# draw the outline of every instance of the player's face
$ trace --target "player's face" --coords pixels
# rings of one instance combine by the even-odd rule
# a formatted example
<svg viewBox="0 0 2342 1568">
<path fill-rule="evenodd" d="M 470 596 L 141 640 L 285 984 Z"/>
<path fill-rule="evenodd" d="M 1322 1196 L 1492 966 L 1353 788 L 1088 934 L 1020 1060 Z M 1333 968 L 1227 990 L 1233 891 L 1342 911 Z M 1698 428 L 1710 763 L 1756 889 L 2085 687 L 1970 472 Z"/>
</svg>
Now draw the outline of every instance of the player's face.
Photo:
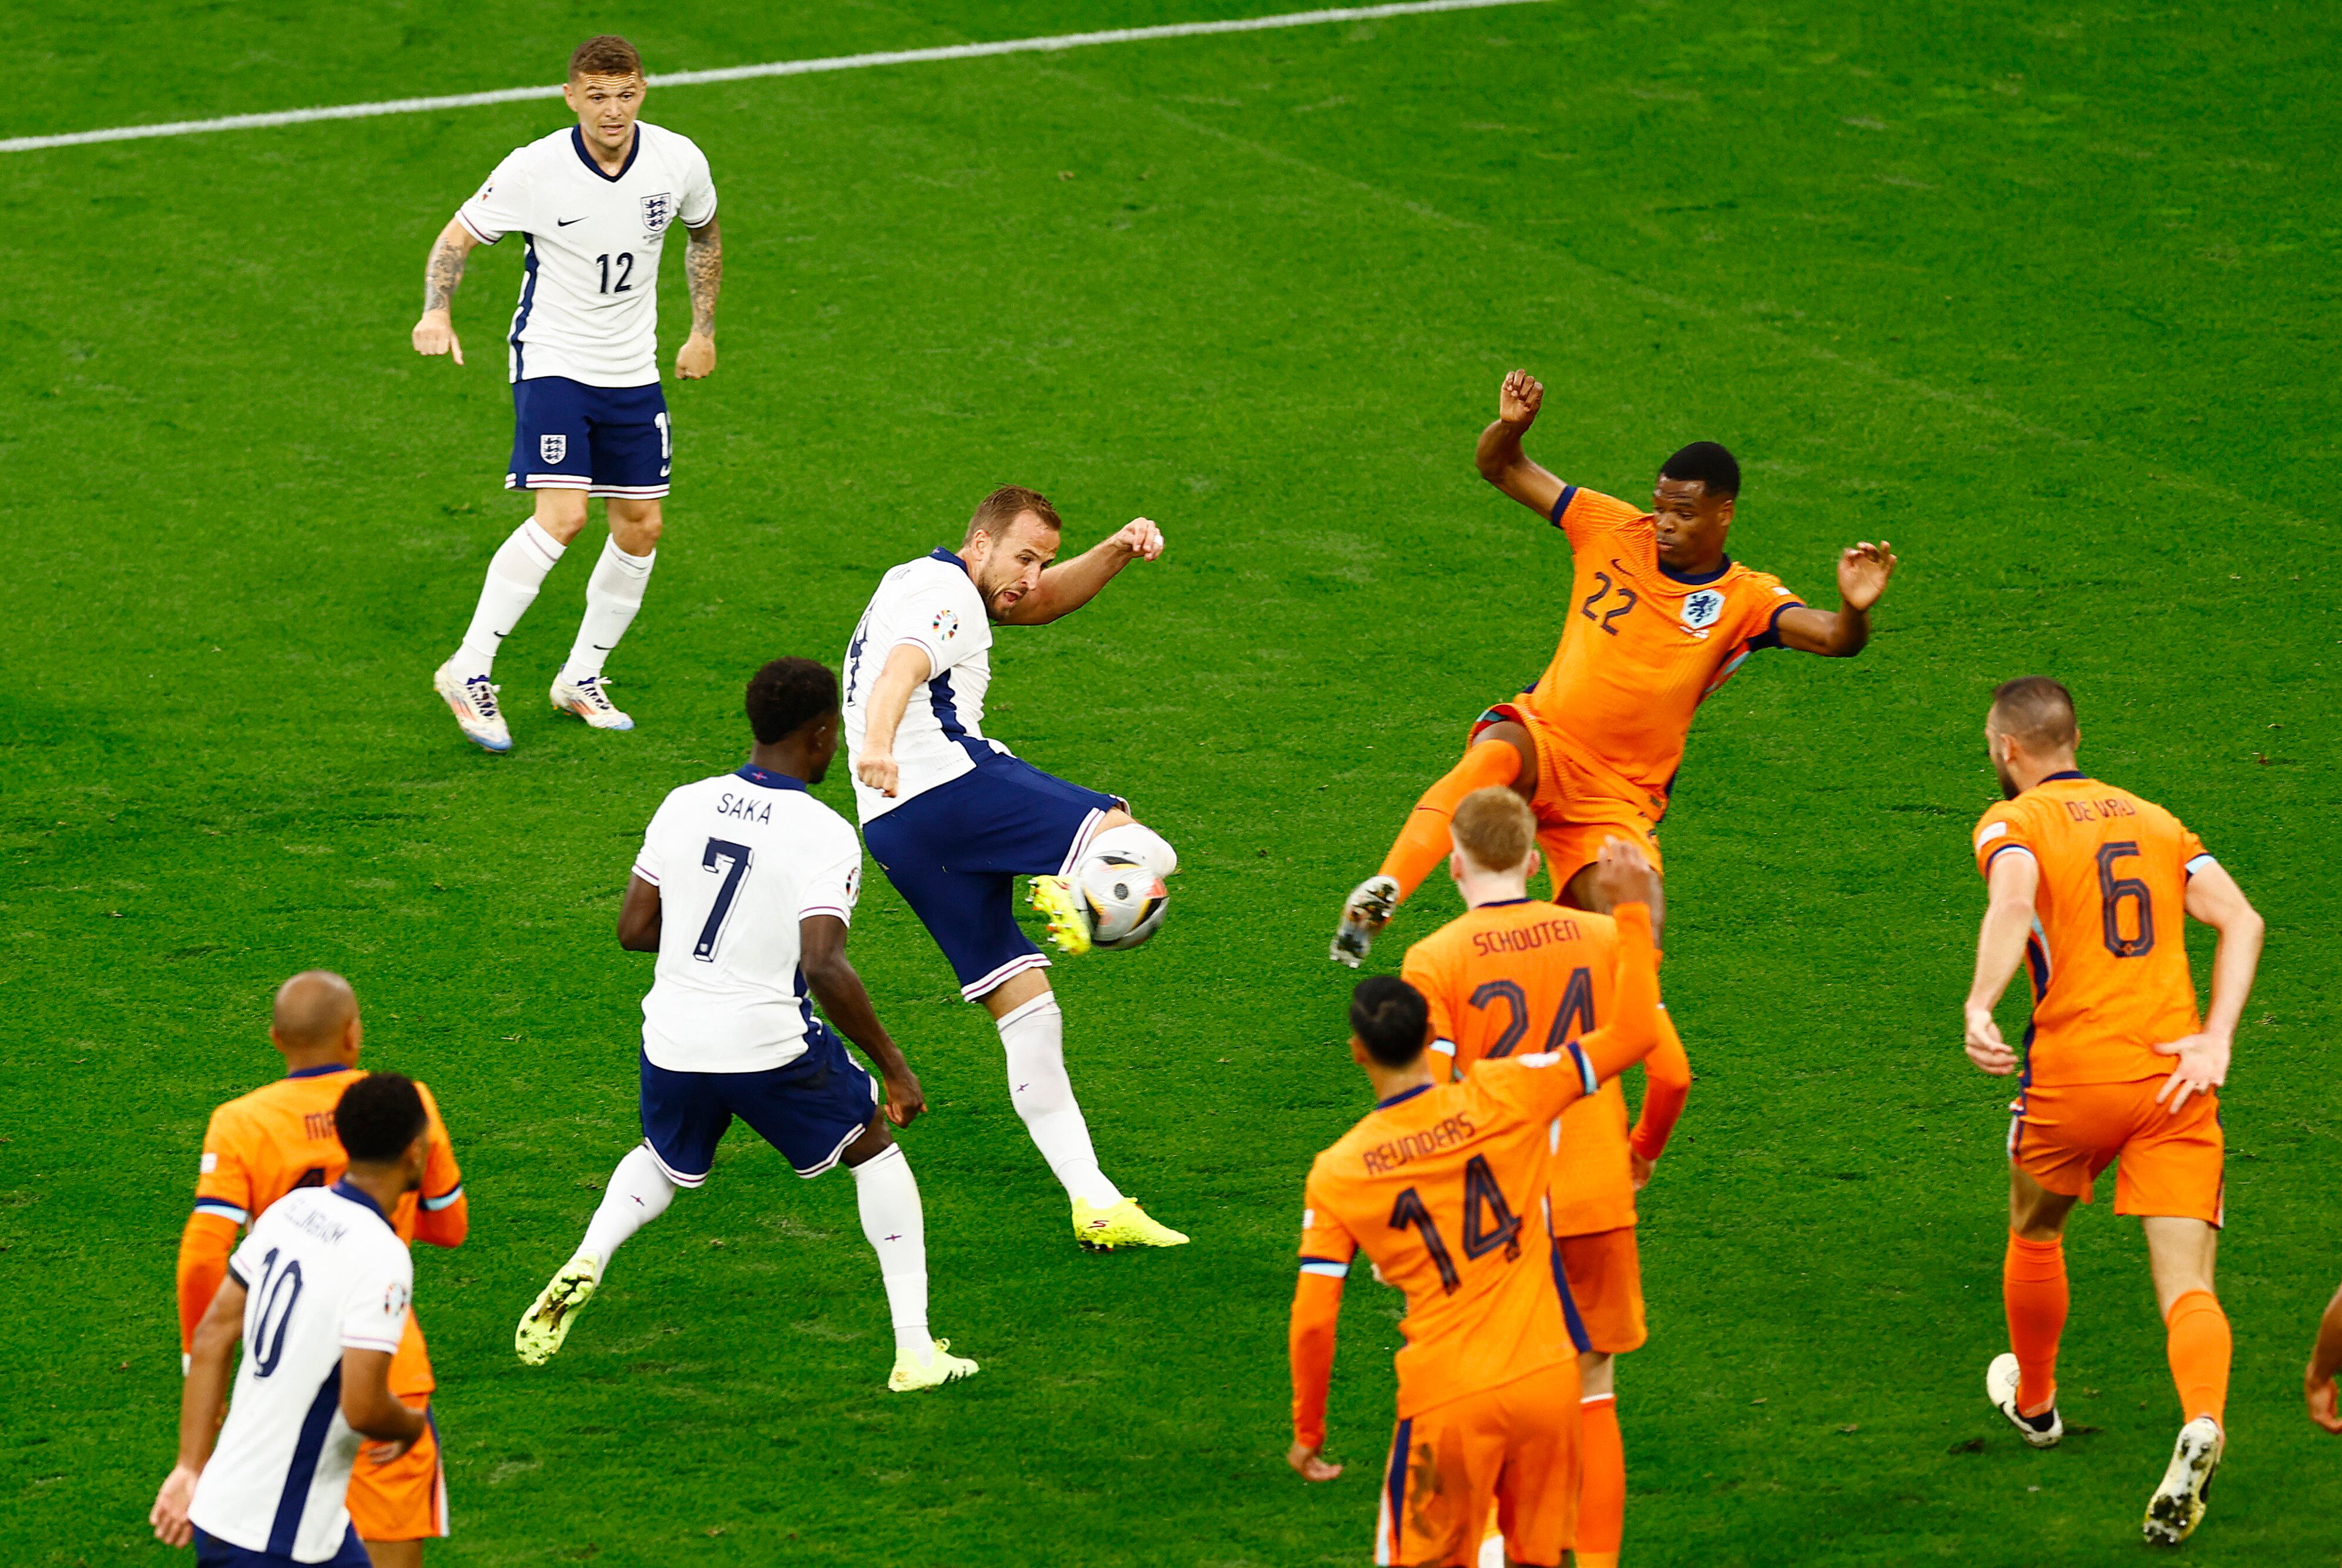
<svg viewBox="0 0 2342 1568">
<path fill-rule="evenodd" d="M 1734 508 L 1733 498 L 1708 496 L 1704 482 L 1661 478 L 1655 484 L 1653 514 L 1657 535 L 1657 554 L 1662 564 L 1678 570 L 1706 570 L 1721 558 Z"/>
<path fill-rule="evenodd" d="M 1036 587 L 1042 572 L 1055 560 L 1060 539 L 1058 531 L 1048 526 L 1036 514 L 1021 512 L 999 538 L 988 540 L 988 548 L 975 574 L 976 585 L 984 597 L 988 617 L 999 621 L 1016 603 Z"/>
<path fill-rule="evenodd" d="M 578 116 L 581 131 L 596 150 L 615 156 L 628 148 L 646 85 L 640 75 L 586 75 L 571 79 L 565 86 L 565 101 Z"/>
</svg>

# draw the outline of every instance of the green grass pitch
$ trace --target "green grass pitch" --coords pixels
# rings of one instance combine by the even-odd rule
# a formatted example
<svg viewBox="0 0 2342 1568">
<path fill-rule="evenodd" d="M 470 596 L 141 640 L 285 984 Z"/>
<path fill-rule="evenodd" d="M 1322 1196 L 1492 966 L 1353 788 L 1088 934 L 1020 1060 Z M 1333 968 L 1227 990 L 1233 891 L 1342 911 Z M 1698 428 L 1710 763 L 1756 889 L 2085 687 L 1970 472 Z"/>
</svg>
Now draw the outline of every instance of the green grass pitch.
<svg viewBox="0 0 2342 1568">
<path fill-rule="evenodd" d="M 428 240 L 504 151 L 561 123 L 549 103 L 5 155 L 1 329 L 0 1315 L 15 1357 L 0 1400 L 0 1560 L 27 1565 L 165 1562 L 143 1522 L 174 1443 L 173 1255 L 208 1108 L 271 1075 L 266 995 L 305 965 L 348 973 L 368 1010 L 368 1061 L 432 1083 L 468 1167 L 470 1244 L 417 1258 L 458 1528 L 435 1563 L 1278 1565 L 1364 1561 L 1388 1421 L 1396 1299 L 1353 1282 L 1331 1419 L 1341 1482 L 1309 1489 L 1286 1471 L 1284 1333 L 1303 1172 L 1366 1103 L 1336 1040 L 1348 977 L 1323 957 L 1331 916 L 1480 708 L 1542 667 L 1566 605 L 1566 545 L 1473 475 L 1469 448 L 1515 364 L 1553 386 L 1530 452 L 1569 478 L 1631 496 L 1675 444 L 1712 435 L 1749 465 L 1734 552 L 1830 604 L 1833 551 L 1887 534 L 1906 560 L 1858 662 L 1759 657 L 1699 717 L 1667 832 L 1671 994 L 1701 1081 L 1643 1212 L 1654 1341 L 1621 1368 L 1636 1564 L 2127 1562 L 2177 1420 L 2137 1227 L 2094 1207 L 2073 1224 L 2067 1447 L 2024 1452 L 1979 1396 L 1999 1321 L 2006 1087 L 1963 1060 L 1958 1011 L 1981 895 L 1965 835 L 1993 792 L 1978 728 L 1993 682 L 2046 669 L 2078 690 L 2088 766 L 2177 810 L 2268 914 L 2269 947 L 2227 1099 L 2230 1224 L 2220 1278 L 2237 1338 L 2230 1454 L 2193 1562 L 2330 1564 L 2342 1547 L 2342 1455 L 2301 1414 L 2299 1368 L 2336 1274 L 2335 856 L 2337 145 L 2330 6 L 1557 1 L 1510 9 L 653 93 L 647 113 L 709 150 L 729 262 L 715 379 L 676 389 L 677 491 L 650 602 L 612 668 L 638 732 L 596 735 L 541 710 L 586 573 L 565 564 L 499 663 L 518 748 L 499 760 L 464 746 L 428 686 L 521 503 L 499 490 L 510 413 L 498 353 L 519 247 L 478 254 L 457 309 L 468 370 L 408 352 Z M 953 536 L 978 494 L 1012 480 L 1048 489 L 1081 545 L 1140 513 L 1163 523 L 1170 552 L 1061 626 L 1002 637 L 995 728 L 1037 764 L 1130 797 L 1186 858 L 1168 928 L 1146 951 L 1060 967 L 1074 1073 L 1109 1173 L 1196 1242 L 1174 1254 L 1085 1256 L 1008 1104 L 993 1032 L 880 878 L 851 947 L 935 1106 L 906 1139 L 926 1197 L 936 1327 L 985 1363 L 968 1386 L 893 1400 L 883 1302 L 845 1178 L 802 1183 L 750 1136 L 617 1260 L 608 1293 L 549 1368 L 518 1366 L 510 1331 L 630 1143 L 642 961 L 611 937 L 632 846 L 661 794 L 742 755 L 741 683 L 783 652 L 836 658 L 879 572 Z M 1268 11 L 1270 0 L 599 6 L 91 4 L 0 18 L 16 135 L 545 80 L 579 35 L 615 25 L 666 70 Z M 1387 969 L 1453 898 L 1435 887 L 1375 958 Z M 666 277 L 666 356 L 685 315 L 679 264 Z"/>
</svg>

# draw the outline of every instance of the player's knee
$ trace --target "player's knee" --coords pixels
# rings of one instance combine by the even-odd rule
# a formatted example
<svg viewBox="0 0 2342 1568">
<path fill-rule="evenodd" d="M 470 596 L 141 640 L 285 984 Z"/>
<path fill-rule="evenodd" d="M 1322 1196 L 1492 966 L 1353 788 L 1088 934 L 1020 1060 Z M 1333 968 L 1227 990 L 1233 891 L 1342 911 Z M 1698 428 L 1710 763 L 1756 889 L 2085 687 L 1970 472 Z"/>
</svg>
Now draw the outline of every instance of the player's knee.
<svg viewBox="0 0 2342 1568">
<path fill-rule="evenodd" d="M 1091 839 L 1092 853 L 1120 853 L 1136 860 L 1159 876 L 1167 876 L 1177 869 L 1177 855 L 1168 842 L 1154 830 L 1130 818 L 1126 812 L 1110 814 L 1106 824 Z M 1113 816 L 1120 816 L 1121 822 L 1113 822 Z"/>
<path fill-rule="evenodd" d="M 663 533 L 663 511 L 656 500 L 627 502 L 615 499 L 608 504 L 611 533 L 622 551 L 636 556 L 647 555 L 656 550 Z"/>
</svg>

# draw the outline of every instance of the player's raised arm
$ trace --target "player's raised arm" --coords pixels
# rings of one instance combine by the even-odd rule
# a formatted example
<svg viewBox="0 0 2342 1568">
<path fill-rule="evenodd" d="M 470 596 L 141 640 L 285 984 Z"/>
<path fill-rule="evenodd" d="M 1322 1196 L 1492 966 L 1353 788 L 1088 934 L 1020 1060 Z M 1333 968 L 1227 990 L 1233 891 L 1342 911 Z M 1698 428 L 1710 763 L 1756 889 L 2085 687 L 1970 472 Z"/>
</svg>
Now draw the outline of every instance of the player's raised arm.
<svg viewBox="0 0 2342 1568">
<path fill-rule="evenodd" d="M 150 1510 L 150 1523 L 158 1540 L 175 1548 L 190 1543 L 193 1528 L 188 1518 L 196 1482 L 215 1446 L 241 1333 L 248 1291 L 232 1271 L 214 1295 L 194 1334 L 183 1385 L 178 1457 Z"/>
<path fill-rule="evenodd" d="M 1659 875 L 1637 847 L 1622 839 L 1611 839 L 1604 844 L 1597 863 L 1597 883 L 1605 897 L 1612 903 L 1617 937 L 1611 1024 L 1589 1033 L 1578 1043 L 1597 1082 L 1614 1078 L 1634 1063 L 1644 1060 L 1658 1045 L 1656 953 L 1650 910 L 1659 893 Z"/>
<path fill-rule="evenodd" d="M 1016 601 L 999 619 L 1008 624 L 1044 624 L 1075 612 L 1094 598 L 1125 566 L 1136 560 L 1156 560 L 1164 550 L 1164 537 L 1157 524 L 1141 517 L 1070 561 L 1055 564 L 1043 572 L 1035 589 Z"/>
<path fill-rule="evenodd" d="M 887 1092 L 884 1113 L 896 1127 L 906 1126 L 926 1109 L 921 1084 L 878 1018 L 863 983 L 846 954 L 846 923 L 832 914 L 814 914 L 800 920 L 800 962 L 809 990 L 827 1019 L 878 1068 Z"/>
<path fill-rule="evenodd" d="M 712 374 L 716 363 L 715 313 L 722 279 L 722 254 L 720 230 L 716 218 L 712 214 L 704 226 L 688 228 L 685 266 L 692 313 L 692 327 L 677 355 L 676 373 L 679 379 L 701 379 Z"/>
<path fill-rule="evenodd" d="M 1966 1005 L 1965 1048 L 1969 1058 L 1981 1071 L 2001 1077 L 2015 1073 L 2017 1064 L 2016 1054 L 2004 1042 L 1993 1012 L 2021 963 L 2035 918 L 2035 899 L 2039 879 L 2039 864 L 2031 853 L 1996 853 L 1987 873 L 1989 904 L 1980 928 L 1974 976 Z"/>
<path fill-rule="evenodd" d="M 470 251 L 480 242 L 459 219 L 451 219 L 435 241 L 426 263 L 424 310 L 412 333 L 413 346 L 423 355 L 450 355 L 458 367 L 465 364 L 460 342 L 452 324 L 452 301 L 463 277 Z"/>
<path fill-rule="evenodd" d="M 1476 464 L 1483 478 L 1511 497 L 1549 519 L 1566 487 L 1556 476 L 1525 455 L 1521 441 L 1539 412 L 1545 388 L 1524 370 L 1509 372 L 1501 385 L 1498 417 L 1481 433 L 1476 453 Z"/>
<path fill-rule="evenodd" d="M 1870 635 L 1868 611 L 1882 595 L 1898 563 L 1889 543 L 1863 541 L 1842 552 L 1837 569 L 1842 607 L 1834 614 L 1800 605 L 1781 612 L 1774 625 L 1783 647 L 1829 657 L 1850 657 L 1861 652 Z"/>
<path fill-rule="evenodd" d="M 2215 928 L 2219 934 L 2212 971 L 2211 997 L 2201 1031 L 2181 1039 L 2155 1044 L 2157 1053 L 2178 1058 L 2172 1073 L 2156 1097 L 2176 1114 L 2192 1094 L 2210 1093 L 2223 1084 L 2229 1065 L 2234 1033 L 2255 977 L 2265 931 L 2264 922 L 2224 868 L 2206 855 L 2189 873 L 2185 906 L 2189 916 Z"/>
</svg>

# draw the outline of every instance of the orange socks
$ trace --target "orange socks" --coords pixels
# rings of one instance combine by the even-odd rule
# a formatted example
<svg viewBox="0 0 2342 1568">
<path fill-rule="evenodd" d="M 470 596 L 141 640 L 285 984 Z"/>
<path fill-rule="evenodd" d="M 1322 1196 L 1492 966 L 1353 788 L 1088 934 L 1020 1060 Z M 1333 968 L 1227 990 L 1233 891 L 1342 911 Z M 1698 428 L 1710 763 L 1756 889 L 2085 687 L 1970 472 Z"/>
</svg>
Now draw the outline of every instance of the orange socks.
<svg viewBox="0 0 2342 1568">
<path fill-rule="evenodd" d="M 1614 1395 L 1598 1395 L 1581 1403 L 1581 1485 L 1573 1553 L 1576 1568 L 1616 1568 L 1621 1548 L 1626 1496 L 1625 1455 Z"/>
<path fill-rule="evenodd" d="M 2231 1329 L 2224 1312 L 2212 1293 L 2199 1290 L 2186 1293 L 2174 1303 L 2167 1317 L 2167 1359 L 2187 1421 L 2206 1414 L 2223 1423 L 2232 1352 Z"/>
<path fill-rule="evenodd" d="M 2068 1288 L 2060 1238 L 2037 1243 L 2010 1232 L 2004 1264 L 2004 1295 L 2010 1346 L 2019 1363 L 2018 1410 L 2024 1413 L 2037 1413 L 2053 1401 L 2056 1390 L 2055 1370 L 2058 1346 L 2068 1309 Z M 2226 1320 L 2222 1321 L 2222 1379 L 2225 1383 Z"/>
<path fill-rule="evenodd" d="M 1464 798 L 1479 788 L 1512 785 L 1519 772 L 1520 755 L 1510 744 L 1494 742 L 1471 746 L 1456 766 L 1424 793 L 1379 869 L 1396 880 L 1402 903 L 1453 851 L 1451 825 L 1452 815 Z"/>
</svg>

